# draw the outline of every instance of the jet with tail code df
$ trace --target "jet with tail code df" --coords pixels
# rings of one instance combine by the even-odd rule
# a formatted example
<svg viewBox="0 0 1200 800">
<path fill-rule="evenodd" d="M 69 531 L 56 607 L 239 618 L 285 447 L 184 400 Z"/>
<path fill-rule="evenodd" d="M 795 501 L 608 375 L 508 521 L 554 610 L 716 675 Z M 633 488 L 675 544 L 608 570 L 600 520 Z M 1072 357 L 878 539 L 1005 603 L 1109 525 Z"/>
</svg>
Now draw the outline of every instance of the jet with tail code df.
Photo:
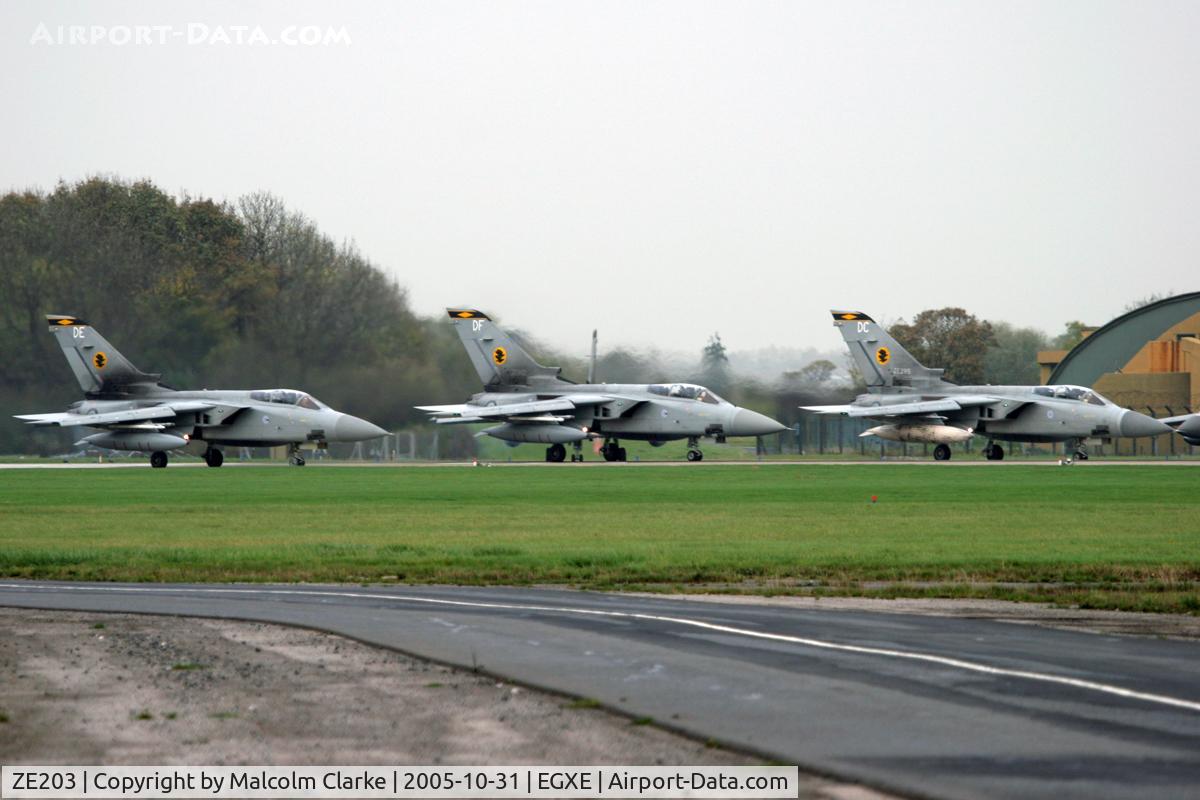
<svg viewBox="0 0 1200 800">
<path fill-rule="evenodd" d="M 759 413 L 733 405 L 706 387 L 688 383 L 630 384 L 577 384 L 561 377 L 561 368 L 542 366 L 483 312 L 465 309 L 448 309 L 449 317 L 484 387 L 464 404 L 418 406 L 440 424 L 469 423 L 497 423 L 482 433 L 510 444 L 533 443 L 547 444 L 546 461 L 561 462 L 567 458 L 566 445 L 573 446 L 572 461 L 583 461 L 582 443 L 591 439 L 603 442 L 599 452 L 606 461 L 626 461 L 626 452 L 621 439 L 646 441 L 655 446 L 685 438 L 688 443 L 687 460 L 700 461 L 704 457 L 698 443 L 703 436 L 722 442 L 728 437 L 764 436 L 786 430 L 785 426 Z"/>
</svg>

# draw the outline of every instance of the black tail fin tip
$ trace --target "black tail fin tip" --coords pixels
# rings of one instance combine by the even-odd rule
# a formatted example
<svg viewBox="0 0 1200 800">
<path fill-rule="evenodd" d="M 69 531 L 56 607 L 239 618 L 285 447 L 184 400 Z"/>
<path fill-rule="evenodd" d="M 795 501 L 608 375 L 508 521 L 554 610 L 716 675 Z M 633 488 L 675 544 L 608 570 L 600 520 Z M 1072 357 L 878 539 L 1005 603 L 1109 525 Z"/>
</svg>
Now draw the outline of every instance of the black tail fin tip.
<svg viewBox="0 0 1200 800">
<path fill-rule="evenodd" d="M 862 312 L 852 311 L 846 311 L 832 310 L 831 312 L 835 323 L 854 321 L 860 321 L 873 322 L 872 318 Z"/>
<path fill-rule="evenodd" d="M 487 320 L 490 318 L 485 314 L 477 310 L 467 309 L 457 309 L 449 308 L 447 311 L 449 316 L 452 320 L 461 319 L 465 320 L 474 319 Z"/>
<path fill-rule="evenodd" d="M 85 321 L 77 317 L 62 315 L 52 315 L 48 314 L 44 316 L 51 327 L 60 326 L 64 327 L 71 326 L 86 326 L 90 324 Z"/>
</svg>

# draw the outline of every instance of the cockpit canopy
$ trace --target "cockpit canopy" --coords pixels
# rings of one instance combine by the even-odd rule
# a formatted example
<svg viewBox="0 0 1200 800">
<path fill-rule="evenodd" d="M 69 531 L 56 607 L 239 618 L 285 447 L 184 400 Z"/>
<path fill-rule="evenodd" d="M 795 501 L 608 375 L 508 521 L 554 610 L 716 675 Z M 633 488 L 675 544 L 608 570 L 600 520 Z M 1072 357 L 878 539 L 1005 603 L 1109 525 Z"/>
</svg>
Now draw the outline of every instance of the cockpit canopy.
<svg viewBox="0 0 1200 800">
<path fill-rule="evenodd" d="M 1058 385 L 1056 386 L 1039 386 L 1034 388 L 1034 393 L 1040 395 L 1057 399 L 1079 401 L 1098 406 L 1112 405 L 1109 401 L 1099 394 L 1088 388 L 1068 385 Z"/>
<path fill-rule="evenodd" d="M 713 392 L 705 387 L 692 384 L 677 383 L 673 384 L 657 384 L 646 387 L 650 393 L 674 398 L 696 400 L 712 404 L 720 404 L 726 402 Z"/>
<path fill-rule="evenodd" d="M 321 410 L 329 407 L 307 393 L 284 389 L 266 390 L 254 391 L 250 393 L 251 400 L 273 403 L 284 405 L 292 405 L 313 410 Z"/>
</svg>

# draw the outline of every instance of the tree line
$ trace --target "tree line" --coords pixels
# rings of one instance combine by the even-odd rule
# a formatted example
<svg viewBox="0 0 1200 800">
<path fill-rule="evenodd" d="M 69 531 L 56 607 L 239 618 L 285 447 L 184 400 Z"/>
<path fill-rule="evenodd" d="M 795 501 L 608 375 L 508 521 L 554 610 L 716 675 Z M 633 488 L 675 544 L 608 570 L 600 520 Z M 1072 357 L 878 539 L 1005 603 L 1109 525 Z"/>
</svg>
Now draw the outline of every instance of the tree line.
<svg viewBox="0 0 1200 800">
<path fill-rule="evenodd" d="M 43 191 L 9 192 L 0 200 L 0 453 L 63 452 L 73 432 L 30 430 L 10 415 L 61 409 L 80 397 L 76 385 L 43 320 L 46 313 L 71 314 L 90 321 L 141 370 L 164 374 L 164 382 L 181 387 L 303 388 L 335 407 L 393 429 L 425 423 L 414 404 L 461 401 L 479 389 L 477 378 L 450 327 L 442 317 L 424 318 L 411 311 L 404 288 L 350 244 L 335 242 L 312 221 L 269 193 L 255 193 L 228 203 L 187 196 L 175 198 L 149 182 L 97 177 Z M 694 361 L 680 366 L 659 355 L 620 348 L 607 350 L 598 360 L 598 373 L 604 381 L 637 383 L 672 379 L 703 383 L 733 401 L 793 422 L 799 404 L 847 400 L 860 387 L 833 361 L 817 361 L 769 380 L 750 380 L 731 372 L 725 344 L 715 332 Z M 939 309 L 893 325 L 890 332 L 926 364 L 946 367 L 946 379 L 967 383 L 1036 383 L 1036 351 L 1054 345 L 1068 347 L 1083 325 L 1077 322 L 1056 343 L 1037 330 L 978 320 L 962 309 Z M 582 378 L 587 372 L 586 360 L 558 353 L 541 342 L 525 342 L 542 363 L 562 365 L 566 376 Z M 442 428 L 444 454 L 465 456 L 474 450 L 470 429 Z"/>
</svg>

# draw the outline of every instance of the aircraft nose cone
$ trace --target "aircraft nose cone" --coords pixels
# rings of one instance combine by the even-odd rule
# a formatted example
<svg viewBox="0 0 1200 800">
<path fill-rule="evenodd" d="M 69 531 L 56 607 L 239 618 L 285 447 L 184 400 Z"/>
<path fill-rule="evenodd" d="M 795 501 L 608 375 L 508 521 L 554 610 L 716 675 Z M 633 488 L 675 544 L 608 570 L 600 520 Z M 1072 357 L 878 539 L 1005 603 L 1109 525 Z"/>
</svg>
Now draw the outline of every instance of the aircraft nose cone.
<svg viewBox="0 0 1200 800">
<path fill-rule="evenodd" d="M 766 416 L 744 408 L 738 408 L 734 413 L 731 421 L 730 428 L 726 431 L 726 435 L 733 436 L 763 436 L 787 430 L 785 426 Z"/>
<path fill-rule="evenodd" d="M 1153 436 L 1169 432 L 1172 430 L 1169 426 L 1162 422 L 1139 412 L 1127 410 L 1121 416 L 1119 426 L 1121 435 L 1125 437 L 1144 437 Z"/>
<path fill-rule="evenodd" d="M 359 441 L 377 438 L 387 435 L 387 431 L 367 421 L 348 414 L 342 414 L 335 423 L 333 431 L 335 441 Z"/>
</svg>

